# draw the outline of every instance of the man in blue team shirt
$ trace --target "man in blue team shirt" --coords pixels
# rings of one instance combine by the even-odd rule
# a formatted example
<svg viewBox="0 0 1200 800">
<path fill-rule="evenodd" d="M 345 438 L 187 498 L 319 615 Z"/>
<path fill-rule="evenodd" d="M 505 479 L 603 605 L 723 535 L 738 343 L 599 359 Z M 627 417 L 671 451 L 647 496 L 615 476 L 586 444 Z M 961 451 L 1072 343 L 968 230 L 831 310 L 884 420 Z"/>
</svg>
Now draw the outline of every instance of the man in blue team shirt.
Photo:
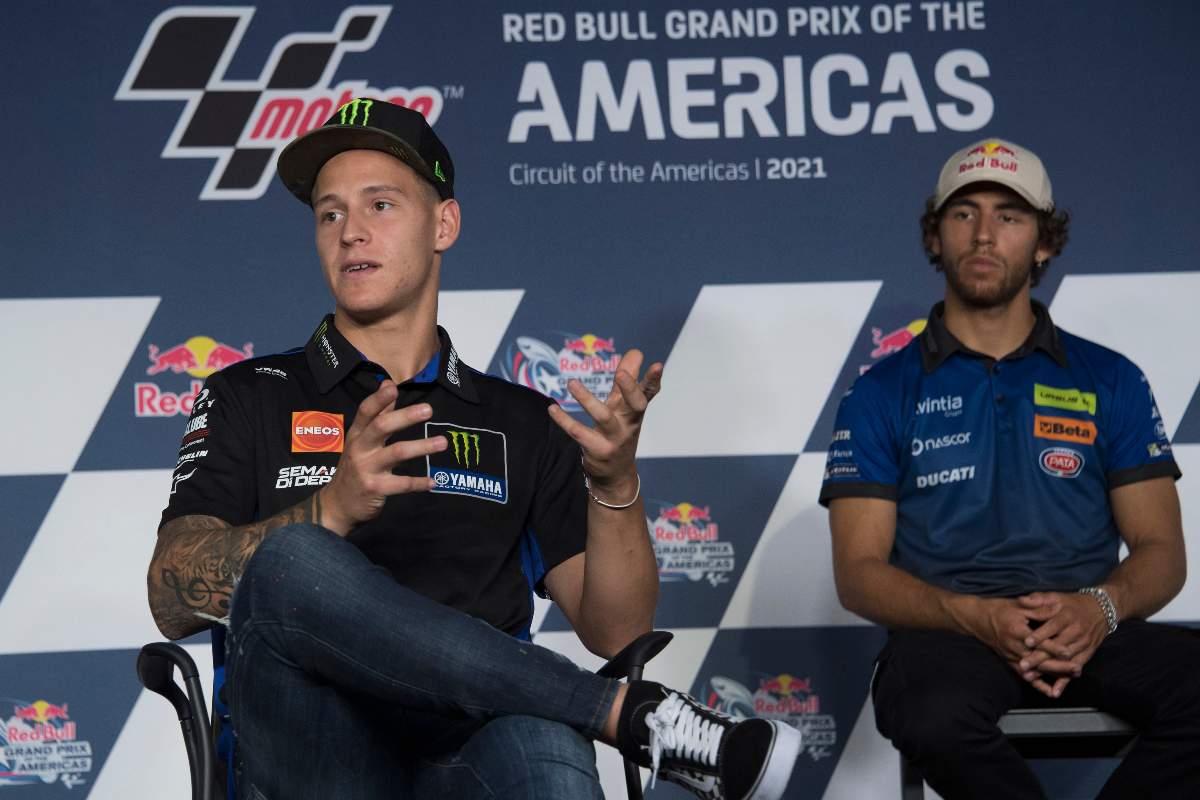
<svg viewBox="0 0 1200 800">
<path fill-rule="evenodd" d="M 1148 383 L 1136 366 L 1120 354 L 1057 329 L 1030 291 L 1066 243 L 1068 216 L 1054 207 L 1049 179 L 1036 155 L 1010 142 L 985 140 L 956 153 L 946 163 L 922 221 L 924 247 L 946 281 L 944 302 L 936 304 L 918 340 L 860 377 L 840 405 L 820 499 L 830 510 L 835 580 L 844 607 L 889 629 L 873 685 L 877 726 L 906 756 L 915 760 L 929 784 L 945 797 L 1044 797 L 1036 778 L 995 725 L 1008 708 L 1040 702 L 1096 706 L 1138 725 L 1142 735 L 1100 794 L 1103 798 L 1193 796 L 1200 786 L 1200 638 L 1188 629 L 1144 622 L 1182 589 L 1187 569 L 1175 481 L 1180 475 Z M 1130 555 L 1118 562 L 1122 540 Z"/>
</svg>

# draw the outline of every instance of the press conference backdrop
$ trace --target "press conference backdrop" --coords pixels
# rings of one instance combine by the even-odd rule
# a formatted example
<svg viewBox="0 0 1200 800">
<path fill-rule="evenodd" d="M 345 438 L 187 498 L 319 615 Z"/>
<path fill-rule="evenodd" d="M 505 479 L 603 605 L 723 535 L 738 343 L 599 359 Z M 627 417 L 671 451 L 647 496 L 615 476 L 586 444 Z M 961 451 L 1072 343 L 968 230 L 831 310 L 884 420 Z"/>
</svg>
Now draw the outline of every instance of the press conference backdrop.
<svg viewBox="0 0 1200 800">
<path fill-rule="evenodd" d="M 1125 352 L 1148 374 L 1185 476 L 1180 484 L 1194 576 L 1200 573 L 1200 356 L 1196 195 L 1200 8 L 1189 2 L 903 2 L 740 6 L 695 0 L 674 3 L 601 1 L 592 4 L 480 3 L 165 5 L 150 2 L 9 4 L 0 36 L 9 66 L 2 143 L 4 390 L 0 399 L 0 797 L 186 797 L 187 781 L 176 721 L 164 701 L 139 689 L 132 666 L 139 645 L 159 638 L 145 606 L 144 575 L 188 412 L 207 375 L 231 362 L 301 344 L 330 304 L 312 248 L 312 217 L 272 176 L 278 149 L 355 95 L 389 99 L 423 111 L 454 153 L 464 233 L 444 261 L 440 314 L 468 364 L 535 388 L 577 410 L 563 388 L 575 376 L 604 397 L 619 354 L 633 345 L 666 362 L 665 388 L 648 413 L 638 456 L 663 589 L 656 623 L 677 635 L 650 673 L 731 713 L 784 719 L 807 732 L 788 798 L 892 798 L 898 790 L 897 756 L 875 731 L 867 684 L 883 632 L 840 608 L 833 588 L 826 514 L 815 504 L 837 400 L 857 375 L 912 340 L 942 284 L 919 248 L 917 219 L 944 157 L 982 136 L 1005 136 L 1033 148 L 1049 166 L 1057 200 L 1074 214 L 1071 243 L 1036 292 L 1063 327 Z M 1112 764 L 1070 762 L 1041 770 L 1056 797 L 1090 796 Z M 594 666 L 557 610 L 538 605 L 535 640 Z M 1200 580 L 1194 578 L 1158 619 L 1200 620 Z M 615 754 L 599 748 L 607 794 L 621 797 Z M 206 636 L 188 646 L 207 665 Z"/>
</svg>

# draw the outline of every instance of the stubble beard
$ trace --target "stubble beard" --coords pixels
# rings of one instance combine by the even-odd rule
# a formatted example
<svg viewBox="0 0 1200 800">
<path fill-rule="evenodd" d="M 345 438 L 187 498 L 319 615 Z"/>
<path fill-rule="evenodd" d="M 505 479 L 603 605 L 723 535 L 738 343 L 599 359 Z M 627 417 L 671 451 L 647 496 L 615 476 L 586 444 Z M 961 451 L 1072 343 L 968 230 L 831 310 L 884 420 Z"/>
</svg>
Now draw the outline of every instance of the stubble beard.
<svg viewBox="0 0 1200 800">
<path fill-rule="evenodd" d="M 1002 270 L 997 280 L 986 282 L 968 280 L 963 277 L 959 266 L 961 262 L 975 255 L 975 253 L 968 253 L 953 261 L 943 260 L 942 266 L 949 287 L 964 304 L 980 310 L 996 308 L 1012 302 L 1029 283 L 1033 265 L 1033 254 L 1021 259 L 1022 267 L 1014 269 L 1008 261 L 1002 260 L 993 255 L 987 256 L 1002 264 Z"/>
</svg>

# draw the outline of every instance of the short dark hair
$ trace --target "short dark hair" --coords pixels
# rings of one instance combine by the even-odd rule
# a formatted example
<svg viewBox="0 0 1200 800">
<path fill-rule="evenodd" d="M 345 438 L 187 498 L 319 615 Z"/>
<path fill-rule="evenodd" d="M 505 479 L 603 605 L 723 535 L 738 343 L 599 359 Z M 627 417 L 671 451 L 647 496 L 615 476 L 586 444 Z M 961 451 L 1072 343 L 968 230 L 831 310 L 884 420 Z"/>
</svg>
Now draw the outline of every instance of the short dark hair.
<svg viewBox="0 0 1200 800">
<path fill-rule="evenodd" d="M 1031 273 L 1031 286 L 1037 286 L 1049 267 L 1051 259 L 1058 257 L 1066 246 L 1069 236 L 1070 212 L 1060 209 L 1049 211 L 1034 209 L 1036 215 L 1038 228 L 1038 245 L 1046 248 L 1051 252 L 1051 257 L 1042 262 L 1035 264 Z M 940 273 L 942 269 L 941 258 L 931 250 L 930 243 L 938 234 L 938 228 L 946 203 L 941 210 L 935 206 L 935 197 L 931 196 L 926 202 L 925 210 L 920 219 L 923 247 L 930 262 Z"/>
</svg>

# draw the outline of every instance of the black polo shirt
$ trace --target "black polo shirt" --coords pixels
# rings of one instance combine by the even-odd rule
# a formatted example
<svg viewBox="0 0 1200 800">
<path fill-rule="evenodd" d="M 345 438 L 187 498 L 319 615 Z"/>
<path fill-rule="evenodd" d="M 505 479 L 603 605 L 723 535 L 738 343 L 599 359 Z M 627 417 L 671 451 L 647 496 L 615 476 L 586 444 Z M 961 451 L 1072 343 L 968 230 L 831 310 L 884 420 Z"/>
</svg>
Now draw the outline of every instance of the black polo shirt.
<svg viewBox="0 0 1200 800">
<path fill-rule="evenodd" d="M 443 434 L 450 444 L 446 451 L 399 464 L 395 474 L 433 477 L 435 490 L 389 497 L 379 518 L 355 528 L 348 538 L 374 562 L 388 569 L 398 582 L 430 598 L 473 615 L 512 635 L 528 637 L 532 608 L 531 588 L 544 595 L 544 573 L 586 548 L 586 497 L 579 448 L 550 418 L 546 410 L 552 401 L 535 392 L 475 371 L 460 361 L 447 333 L 439 327 L 440 353 L 421 374 L 400 385 L 397 408 L 425 401 L 434 409 L 431 419 L 399 433 L 389 442 Z M 381 366 L 368 361 L 339 333 L 327 315 L 304 348 L 240 362 L 210 376 L 197 399 L 182 441 L 163 522 L 185 515 L 208 514 L 235 526 L 267 518 L 305 499 L 332 478 L 358 406 L 387 375 Z"/>
</svg>

